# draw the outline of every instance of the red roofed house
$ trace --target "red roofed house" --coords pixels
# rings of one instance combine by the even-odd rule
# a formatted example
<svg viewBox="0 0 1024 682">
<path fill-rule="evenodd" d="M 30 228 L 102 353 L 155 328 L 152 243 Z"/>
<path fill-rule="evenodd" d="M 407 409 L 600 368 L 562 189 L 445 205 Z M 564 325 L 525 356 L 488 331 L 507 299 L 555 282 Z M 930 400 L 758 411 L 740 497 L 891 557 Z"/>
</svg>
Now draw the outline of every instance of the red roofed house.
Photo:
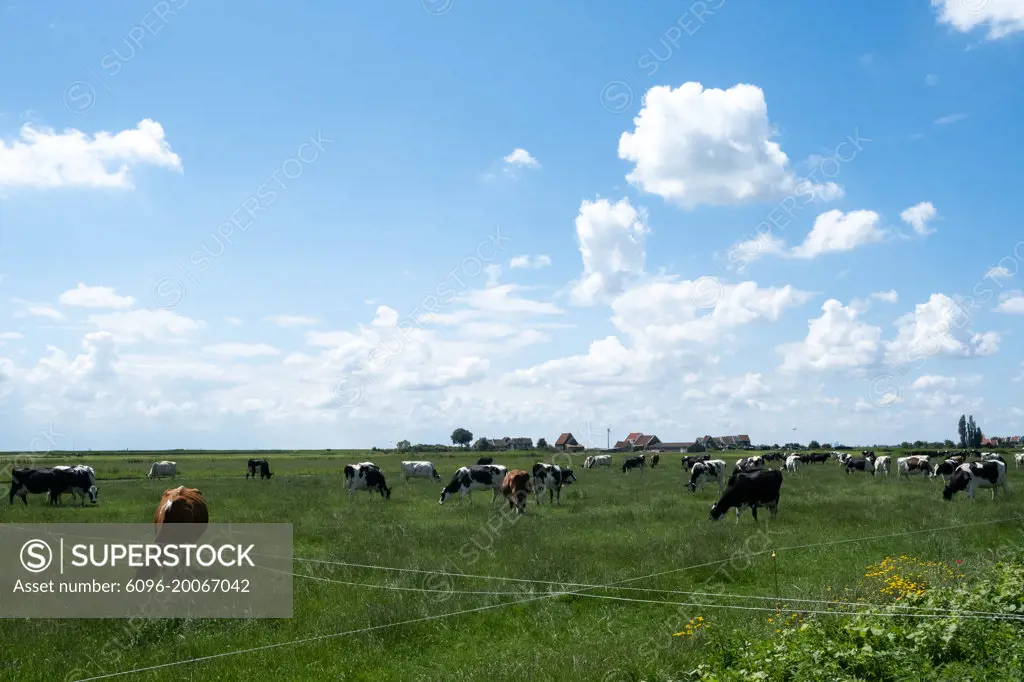
<svg viewBox="0 0 1024 682">
<path fill-rule="evenodd" d="M 566 432 L 561 434 L 555 443 L 555 448 L 565 451 L 580 451 L 586 449 L 581 445 L 579 444 L 571 433 Z"/>
</svg>

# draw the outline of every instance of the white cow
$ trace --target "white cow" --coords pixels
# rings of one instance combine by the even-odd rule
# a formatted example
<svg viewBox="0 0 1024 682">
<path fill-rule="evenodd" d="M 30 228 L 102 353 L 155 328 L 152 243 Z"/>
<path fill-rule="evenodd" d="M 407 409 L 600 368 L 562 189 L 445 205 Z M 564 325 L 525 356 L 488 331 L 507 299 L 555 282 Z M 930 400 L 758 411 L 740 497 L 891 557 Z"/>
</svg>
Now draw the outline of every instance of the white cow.
<svg viewBox="0 0 1024 682">
<path fill-rule="evenodd" d="M 889 455 L 884 455 L 877 458 L 875 462 L 875 473 L 884 473 L 887 477 L 890 472 L 890 463 L 891 459 Z"/>
<path fill-rule="evenodd" d="M 157 478 L 167 476 L 174 478 L 176 475 L 176 463 L 172 461 L 168 461 L 163 461 L 152 463 L 151 469 L 148 475 L 148 478 Z"/>
<path fill-rule="evenodd" d="M 583 468 L 588 469 L 596 467 L 610 467 L 612 463 L 612 457 L 609 455 L 598 455 L 594 456 L 588 456 L 584 462 Z"/>
<path fill-rule="evenodd" d="M 799 455 L 792 454 L 787 457 L 785 464 L 787 470 L 794 473 L 798 471 L 802 462 L 801 461 Z"/>
<path fill-rule="evenodd" d="M 401 468 L 406 481 L 413 477 L 432 478 L 438 482 L 441 478 L 432 462 L 426 461 L 401 461 Z"/>
<path fill-rule="evenodd" d="M 1014 456 L 1016 468 L 1020 468 L 1020 467 L 1024 461 L 1024 453 L 1020 454 L 1017 454 Z"/>
</svg>

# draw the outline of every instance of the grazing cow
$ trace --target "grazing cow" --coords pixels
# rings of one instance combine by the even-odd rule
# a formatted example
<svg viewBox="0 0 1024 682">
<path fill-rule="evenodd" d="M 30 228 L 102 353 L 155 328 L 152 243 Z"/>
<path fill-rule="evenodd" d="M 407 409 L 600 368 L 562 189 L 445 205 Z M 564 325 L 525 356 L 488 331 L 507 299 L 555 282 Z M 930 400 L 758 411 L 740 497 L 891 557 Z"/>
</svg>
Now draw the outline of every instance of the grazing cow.
<svg viewBox="0 0 1024 682">
<path fill-rule="evenodd" d="M 975 489 L 979 487 L 991 488 L 993 501 L 995 497 L 997 488 L 1001 487 L 1005 495 L 1007 490 L 1005 481 L 1006 469 L 1005 463 L 993 460 L 974 462 L 960 465 L 952 475 L 948 484 L 943 491 L 943 497 L 946 501 L 950 501 L 955 493 L 966 489 L 968 498 L 973 500 Z"/>
<path fill-rule="evenodd" d="M 536 463 L 532 470 L 532 488 L 535 493 L 536 502 L 539 506 L 544 491 L 547 490 L 549 494 L 549 501 L 560 503 L 560 493 L 562 485 L 569 485 L 577 480 L 571 469 L 545 463 Z"/>
<path fill-rule="evenodd" d="M 274 475 L 270 472 L 268 460 L 263 459 L 248 459 L 248 468 L 246 478 L 247 480 L 251 476 L 255 479 L 258 470 L 261 480 L 270 478 Z"/>
<path fill-rule="evenodd" d="M 81 506 L 85 506 L 87 494 L 92 503 L 96 505 L 98 489 L 95 484 L 96 479 L 95 472 L 90 466 L 80 465 L 56 466 L 52 469 L 56 475 L 55 484 L 50 491 L 50 504 L 60 504 L 60 496 L 66 492 L 71 492 L 73 501 L 81 497 Z"/>
<path fill-rule="evenodd" d="M 902 457 L 897 460 L 898 475 L 907 478 L 913 474 L 931 474 L 931 469 L 928 458 L 915 456 L 909 457 Z"/>
<path fill-rule="evenodd" d="M 609 455 L 598 455 L 594 456 L 588 456 L 584 462 L 583 466 L 585 469 L 589 469 L 600 466 L 603 467 L 610 467 L 612 463 L 612 457 Z"/>
<path fill-rule="evenodd" d="M 174 478 L 177 472 L 175 462 L 165 460 L 165 461 L 156 462 L 152 464 L 148 477 L 149 479 L 167 476 Z"/>
<path fill-rule="evenodd" d="M 351 465 L 346 465 L 344 469 L 345 483 L 351 501 L 356 490 L 366 490 L 371 493 L 377 490 L 383 499 L 390 499 L 391 490 L 387 486 L 383 473 L 377 465 L 368 462 Z"/>
<path fill-rule="evenodd" d="M 844 467 L 847 474 L 853 471 L 863 471 L 870 472 L 873 476 L 875 473 L 875 457 L 874 453 L 867 453 L 866 455 L 858 458 L 850 457 L 845 463 Z"/>
<path fill-rule="evenodd" d="M 824 463 L 828 461 L 830 455 L 826 453 L 816 453 L 809 456 L 810 462 L 815 463 Z"/>
<path fill-rule="evenodd" d="M 208 509 L 199 489 L 192 489 L 180 486 L 173 489 L 167 489 L 163 494 L 154 516 L 154 523 L 157 527 L 158 535 L 163 523 L 182 523 L 209 524 L 209 518 Z"/>
<path fill-rule="evenodd" d="M 717 502 L 712 506 L 710 515 L 712 520 L 719 520 L 731 508 L 736 508 L 737 525 L 739 523 L 741 512 L 744 507 L 750 507 L 753 518 L 757 523 L 757 506 L 767 506 L 770 511 L 772 518 L 776 518 L 783 476 L 782 472 L 777 470 L 761 470 L 748 473 L 735 472 L 725 491 Z"/>
<path fill-rule="evenodd" d="M 479 466 L 484 465 L 488 465 L 493 464 L 493 457 L 480 457 L 476 463 Z"/>
<path fill-rule="evenodd" d="M 623 473 L 625 473 L 634 468 L 640 468 L 641 472 L 642 472 L 646 462 L 646 455 L 635 456 L 629 457 L 624 461 L 621 469 Z"/>
<path fill-rule="evenodd" d="M 166 489 L 163 493 L 154 515 L 155 535 L 155 544 L 167 546 L 164 551 L 174 553 L 169 545 L 196 544 L 205 531 L 209 520 L 209 512 L 200 490 L 181 487 Z M 151 578 L 162 570 L 161 566 L 147 564 L 136 570 L 136 578 Z M 184 570 L 184 560 L 179 555 L 180 565 L 171 572 Z"/>
<path fill-rule="evenodd" d="M 695 492 L 698 486 L 702 489 L 708 481 L 717 480 L 720 496 L 724 488 L 725 472 L 727 466 L 725 460 L 718 460 L 711 460 L 695 463 L 690 471 L 690 480 L 687 487 L 690 492 Z"/>
<path fill-rule="evenodd" d="M 997 453 L 986 453 L 981 455 L 981 461 L 997 461 L 1002 462 L 1005 468 L 1006 463 L 1002 456 Z"/>
<path fill-rule="evenodd" d="M 19 496 L 27 507 L 27 494 L 48 494 L 48 500 L 51 505 L 59 504 L 61 494 L 71 491 L 74 497 L 82 496 L 82 506 L 85 506 L 85 497 L 87 493 L 92 503 L 96 503 L 97 489 L 95 485 L 95 474 L 91 467 L 79 466 L 58 466 L 60 467 L 35 469 L 29 468 L 14 468 L 11 473 L 11 487 L 9 493 L 9 503 L 13 504 L 14 496 Z"/>
<path fill-rule="evenodd" d="M 660 460 L 660 454 L 656 453 L 652 455 L 651 462 L 651 469 L 655 468 Z"/>
<path fill-rule="evenodd" d="M 499 465 L 474 465 L 459 468 L 454 474 L 449 484 L 442 489 L 439 504 L 443 505 L 445 501 L 457 492 L 461 498 L 459 502 L 461 506 L 463 498 L 468 497 L 472 505 L 471 491 L 491 489 L 493 491 L 492 500 L 496 499 L 507 474 L 506 467 Z"/>
<path fill-rule="evenodd" d="M 786 459 L 786 456 L 782 453 L 766 453 L 763 457 L 765 462 L 776 461 L 782 461 Z"/>
<path fill-rule="evenodd" d="M 887 455 L 879 456 L 875 461 L 875 473 L 883 473 L 888 476 L 890 472 L 890 464 L 891 458 Z"/>
<path fill-rule="evenodd" d="M 268 460 L 264 459 L 249 459 L 247 465 L 247 470 L 246 479 L 248 479 L 251 475 L 254 480 L 257 475 L 257 470 L 261 479 L 268 478 L 268 479 L 274 475 L 270 472 Z"/>
<path fill-rule="evenodd" d="M 414 477 L 431 478 L 439 482 L 441 478 L 434 465 L 428 461 L 402 461 L 401 464 L 402 471 L 406 481 Z"/>
<path fill-rule="evenodd" d="M 704 454 L 705 455 L 693 456 L 682 456 L 682 469 L 689 471 L 697 462 L 710 461 L 710 455 Z"/>
<path fill-rule="evenodd" d="M 798 455 L 791 455 L 786 458 L 785 464 L 786 470 L 793 473 L 797 472 L 800 466 L 804 461 L 803 457 Z"/>
<path fill-rule="evenodd" d="M 511 470 L 504 477 L 500 490 L 509 503 L 509 508 L 515 508 L 518 514 L 524 514 L 531 485 L 529 473 L 523 470 Z"/>
<path fill-rule="evenodd" d="M 1014 457 L 1015 461 L 1015 465 L 1018 470 L 1023 462 L 1024 464 L 1024 454 L 1017 454 Z"/>
</svg>

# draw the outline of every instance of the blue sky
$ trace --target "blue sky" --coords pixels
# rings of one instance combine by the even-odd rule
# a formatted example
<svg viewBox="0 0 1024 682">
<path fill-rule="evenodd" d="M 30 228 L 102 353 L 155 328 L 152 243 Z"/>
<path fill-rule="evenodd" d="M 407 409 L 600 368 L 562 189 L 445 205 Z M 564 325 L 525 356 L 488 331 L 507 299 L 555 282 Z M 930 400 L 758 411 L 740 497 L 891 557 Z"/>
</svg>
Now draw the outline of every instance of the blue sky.
<svg viewBox="0 0 1024 682">
<path fill-rule="evenodd" d="M 8 4 L 0 8 L 0 57 L 11 66 L 0 84 L 0 448 L 81 447 L 360 447 L 400 440 L 443 442 L 457 425 L 481 435 L 556 436 L 565 429 L 596 445 L 636 429 L 674 440 L 742 431 L 761 443 L 798 438 L 867 443 L 953 436 L 958 415 L 971 412 L 992 436 L 1024 432 L 1016 335 L 1021 325 L 1016 194 L 1024 181 L 1020 163 L 1024 0 L 864 2 L 851 14 L 817 2 L 777 6 L 721 0 L 692 3 L 475 3 L 447 0 L 400 3 L 240 5 L 168 2 Z"/>
</svg>

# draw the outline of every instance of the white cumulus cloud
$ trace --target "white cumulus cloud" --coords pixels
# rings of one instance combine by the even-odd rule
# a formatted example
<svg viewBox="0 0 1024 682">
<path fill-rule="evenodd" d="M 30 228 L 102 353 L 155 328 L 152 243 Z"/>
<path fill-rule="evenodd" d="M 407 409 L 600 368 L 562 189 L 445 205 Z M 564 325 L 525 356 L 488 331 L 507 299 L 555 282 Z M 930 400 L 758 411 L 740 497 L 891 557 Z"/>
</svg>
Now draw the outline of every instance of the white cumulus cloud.
<svg viewBox="0 0 1024 682">
<path fill-rule="evenodd" d="M 842 189 L 834 183 L 817 184 L 798 180 L 790 167 L 789 160 L 774 136 L 763 91 L 755 85 L 739 84 L 725 90 L 703 87 L 699 82 L 688 82 L 678 87 L 656 86 L 646 92 L 642 109 L 634 120 L 635 130 L 622 133 L 619 142 L 619 157 L 636 165 L 625 178 L 638 188 L 688 208 L 700 205 L 728 205 L 757 200 L 768 200 L 797 192 L 828 200 L 842 196 Z"/>
<path fill-rule="evenodd" d="M 170 149 L 162 125 L 150 119 L 143 119 L 137 127 L 112 134 L 102 131 L 92 135 L 71 128 L 62 132 L 26 124 L 22 127 L 18 138 L 10 141 L 0 140 L 0 187 L 24 187 L 47 188 L 75 186 L 109 188 L 132 188 L 131 169 L 141 165 L 151 165 L 180 171 L 182 167 L 181 158 Z"/>
<path fill-rule="evenodd" d="M 59 302 L 65 305 L 90 308 L 124 309 L 132 307 L 136 301 L 134 297 L 116 295 L 114 288 L 101 286 L 89 286 L 79 282 L 75 288 L 64 292 L 59 298 Z"/>
</svg>

